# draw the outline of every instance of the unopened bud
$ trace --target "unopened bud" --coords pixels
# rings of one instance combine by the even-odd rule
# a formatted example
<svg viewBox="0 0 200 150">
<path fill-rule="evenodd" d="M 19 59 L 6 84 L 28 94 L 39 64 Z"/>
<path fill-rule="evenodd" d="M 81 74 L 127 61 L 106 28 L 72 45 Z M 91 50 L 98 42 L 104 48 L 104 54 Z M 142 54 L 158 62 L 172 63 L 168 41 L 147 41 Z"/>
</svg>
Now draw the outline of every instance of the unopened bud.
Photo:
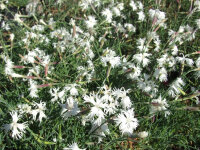
<svg viewBox="0 0 200 150">
<path fill-rule="evenodd" d="M 39 22 L 43 24 L 43 25 L 47 25 L 42 18 L 41 20 L 40 18 Z"/>
<path fill-rule="evenodd" d="M 10 40 L 13 41 L 15 36 L 13 33 L 11 34 L 10 35 Z"/>
<path fill-rule="evenodd" d="M 20 19 L 20 17 L 22 15 L 17 14 L 15 14 L 14 19 L 16 21 L 20 23 L 24 22 Z"/>
<path fill-rule="evenodd" d="M 2 2 L 0 5 L 0 9 L 3 10 L 6 8 L 6 4 L 5 6 Z"/>
<path fill-rule="evenodd" d="M 143 132 L 139 132 L 138 135 L 139 138 L 146 138 L 148 136 L 148 132 L 144 131 Z"/>
</svg>

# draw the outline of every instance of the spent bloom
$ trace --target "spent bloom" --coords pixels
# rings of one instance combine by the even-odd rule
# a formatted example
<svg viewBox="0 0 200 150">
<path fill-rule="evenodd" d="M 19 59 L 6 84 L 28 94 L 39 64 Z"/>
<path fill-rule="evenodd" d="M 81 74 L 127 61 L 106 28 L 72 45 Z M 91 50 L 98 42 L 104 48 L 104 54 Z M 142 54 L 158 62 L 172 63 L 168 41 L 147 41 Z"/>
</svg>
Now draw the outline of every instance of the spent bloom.
<svg viewBox="0 0 200 150">
<path fill-rule="evenodd" d="M 79 107 L 78 109 L 78 103 L 72 98 L 74 97 L 70 97 L 68 98 L 67 99 L 67 100 L 65 104 L 60 104 L 60 105 L 62 108 L 61 115 L 66 119 L 69 117 L 77 115 L 80 111 Z"/>
<path fill-rule="evenodd" d="M 110 134 L 110 131 L 108 127 L 108 123 L 104 123 L 104 124 L 99 127 L 99 126 L 94 125 L 90 131 L 89 130 L 89 134 L 93 132 L 95 133 L 96 136 L 97 134 L 98 139 L 98 143 L 100 143 L 102 141 L 103 137 L 106 137 L 106 134 Z"/>
</svg>

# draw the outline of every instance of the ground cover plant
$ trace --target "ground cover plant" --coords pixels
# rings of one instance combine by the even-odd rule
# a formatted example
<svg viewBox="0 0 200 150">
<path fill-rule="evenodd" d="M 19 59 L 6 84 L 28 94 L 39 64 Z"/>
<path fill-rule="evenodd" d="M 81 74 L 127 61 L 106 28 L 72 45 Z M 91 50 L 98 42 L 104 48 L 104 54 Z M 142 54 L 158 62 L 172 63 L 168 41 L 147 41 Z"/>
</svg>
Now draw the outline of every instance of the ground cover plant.
<svg viewBox="0 0 200 150">
<path fill-rule="evenodd" d="M 1 0 L 0 5 L 0 58 L 1 62 L 0 69 L 0 149 L 56 149 L 72 150 L 85 149 L 92 150 L 103 149 L 196 149 L 200 148 L 200 123 L 199 118 L 200 104 L 199 100 L 200 94 L 199 87 L 200 67 L 200 0 L 194 0 L 60 0 Z"/>
</svg>

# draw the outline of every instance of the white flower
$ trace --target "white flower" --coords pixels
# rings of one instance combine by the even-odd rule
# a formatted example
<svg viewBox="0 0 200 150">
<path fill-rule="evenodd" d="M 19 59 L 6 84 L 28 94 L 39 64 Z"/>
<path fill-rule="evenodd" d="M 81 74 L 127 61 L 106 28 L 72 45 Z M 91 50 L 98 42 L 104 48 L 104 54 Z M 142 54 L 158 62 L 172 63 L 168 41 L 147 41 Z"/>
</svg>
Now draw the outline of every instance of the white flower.
<svg viewBox="0 0 200 150">
<path fill-rule="evenodd" d="M 70 147 L 67 148 L 63 148 L 63 150 L 87 150 L 85 149 L 80 149 L 77 144 L 78 143 L 74 143 L 68 146 Z"/>
<path fill-rule="evenodd" d="M 46 118 L 47 117 L 44 112 L 46 109 L 46 104 L 47 103 L 43 102 L 38 103 L 34 102 L 34 106 L 38 108 L 33 110 L 32 109 L 31 113 L 33 116 L 33 120 L 36 120 L 37 114 L 39 114 L 38 120 L 41 122 L 43 118 Z"/>
<path fill-rule="evenodd" d="M 187 54 L 185 57 L 182 53 L 183 57 L 176 57 L 177 61 L 181 63 L 182 64 L 184 64 L 186 61 L 187 65 L 189 65 L 191 67 L 192 67 L 194 63 L 192 59 L 188 58 L 187 59 Z"/>
<path fill-rule="evenodd" d="M 60 104 L 60 105 L 62 108 L 61 115 L 66 119 L 69 117 L 77 115 L 80 111 L 79 107 L 78 109 L 78 103 L 72 98 L 74 97 L 71 97 L 67 98 L 66 104 Z"/>
<path fill-rule="evenodd" d="M 33 25 L 31 29 L 34 31 L 36 31 L 43 32 L 45 28 L 44 27 L 43 25 L 34 25 L 34 27 Z"/>
<path fill-rule="evenodd" d="M 132 109 L 130 109 L 126 111 L 123 111 L 118 115 L 116 119 L 114 119 L 118 127 L 119 124 L 119 128 L 122 133 L 122 134 L 126 134 L 131 135 L 133 133 L 133 129 L 134 131 L 137 127 L 138 125 L 138 121 L 135 117 L 134 119 L 134 110 Z"/>
<path fill-rule="evenodd" d="M 106 21 L 109 23 L 113 22 L 112 21 L 112 16 L 113 16 L 112 12 L 109 8 L 105 8 L 101 13 L 102 15 L 106 17 Z"/>
<path fill-rule="evenodd" d="M 170 85 L 168 93 L 170 96 L 174 97 L 181 92 L 179 91 L 182 90 L 182 86 L 186 85 L 185 84 L 184 81 L 180 78 L 178 78 Z"/>
<path fill-rule="evenodd" d="M 138 9 L 143 10 L 143 6 L 142 2 L 138 1 L 137 0 L 137 5 Z"/>
<path fill-rule="evenodd" d="M 37 82 L 33 80 L 30 79 L 29 81 L 30 85 L 29 91 L 30 89 L 30 94 L 28 94 L 32 97 L 38 97 L 38 93 L 37 95 L 38 91 L 37 86 Z"/>
<path fill-rule="evenodd" d="M 117 16 L 120 16 L 121 14 L 120 9 L 116 8 L 118 7 L 113 7 L 112 9 L 113 13 Z"/>
<path fill-rule="evenodd" d="M 27 126 L 26 122 L 22 123 L 18 123 L 18 119 L 19 120 L 21 116 L 16 113 L 18 112 L 11 112 L 10 114 L 12 117 L 12 123 L 10 124 L 5 124 L 3 125 L 3 129 L 7 132 L 10 130 L 12 130 L 12 137 L 18 139 L 22 138 L 22 137 L 25 132 L 25 128 L 27 128 Z"/>
<path fill-rule="evenodd" d="M 36 10 L 37 12 L 37 8 L 39 1 L 40 0 L 36 0 L 34 1 L 30 1 L 26 6 L 26 13 L 27 11 L 29 15 L 31 15 L 35 14 Z"/>
<path fill-rule="evenodd" d="M 153 114 L 160 111 L 165 111 L 165 116 L 168 115 L 169 115 L 169 111 L 167 111 L 167 107 L 169 107 L 169 106 L 166 101 L 166 99 L 162 99 L 161 94 L 157 99 L 153 99 L 151 103 L 152 104 L 150 110 L 150 114 Z"/>
<path fill-rule="evenodd" d="M 131 24 L 128 23 L 124 24 L 124 27 L 127 28 L 128 31 L 131 32 L 135 32 L 136 30 L 136 28 Z"/>
<path fill-rule="evenodd" d="M 158 87 L 155 83 L 154 81 L 150 80 L 149 81 L 150 76 L 146 74 L 143 74 L 144 78 L 142 78 L 138 79 L 138 80 L 137 84 L 138 88 L 145 92 L 147 92 L 151 94 L 153 95 L 151 96 L 155 96 L 158 90 L 157 87 Z"/>
<path fill-rule="evenodd" d="M 165 54 L 161 56 L 162 57 L 157 59 L 158 65 L 160 67 L 164 67 L 164 65 L 168 65 L 170 67 L 174 67 L 174 66 L 176 63 L 176 59 L 172 56 L 168 56 L 168 54 Z"/>
<path fill-rule="evenodd" d="M 143 51 L 146 52 L 148 51 L 148 47 L 146 45 L 145 47 L 146 38 L 139 38 L 137 41 L 137 45 L 138 45 L 137 47 L 142 53 Z"/>
<path fill-rule="evenodd" d="M 171 51 L 172 49 L 172 55 L 177 55 L 178 53 L 178 47 L 175 45 L 173 45 Z"/>
<path fill-rule="evenodd" d="M 117 107 L 119 106 L 118 101 L 113 99 L 112 96 L 109 96 L 109 100 L 106 104 L 105 102 L 104 111 L 104 112 L 109 115 L 116 113 L 117 109 L 118 111 Z"/>
<path fill-rule="evenodd" d="M 19 113 L 22 114 L 26 113 L 30 113 L 32 109 L 30 108 L 32 107 L 27 104 L 20 104 L 17 106 L 19 109 Z"/>
<path fill-rule="evenodd" d="M 155 21 L 153 23 L 157 25 L 160 24 L 161 26 L 165 25 L 161 22 L 165 19 L 165 13 L 157 9 L 156 10 L 150 9 L 149 11 L 149 15 L 151 19 L 151 20 Z"/>
<path fill-rule="evenodd" d="M 114 24 L 115 28 L 116 26 L 117 31 L 122 32 L 120 33 L 125 33 L 126 31 L 122 25 L 121 23 L 116 24 L 118 25 Z"/>
<path fill-rule="evenodd" d="M 121 64 L 120 57 L 116 56 L 116 55 L 115 51 L 111 50 L 107 48 L 108 49 L 104 50 L 104 54 L 107 54 L 105 56 L 101 56 L 101 61 L 103 62 L 104 66 L 107 66 L 107 63 L 110 63 L 111 67 L 114 68 L 120 65 Z"/>
<path fill-rule="evenodd" d="M 200 57 L 196 60 L 195 64 L 196 62 L 196 66 L 200 68 Z"/>
<path fill-rule="evenodd" d="M 2 1 L 0 4 L 0 9 L 3 10 L 7 7 L 6 6 Z"/>
<path fill-rule="evenodd" d="M 117 7 L 120 11 L 124 10 L 124 3 L 119 3 L 118 2 Z"/>
<path fill-rule="evenodd" d="M 143 11 L 139 11 L 141 12 L 137 12 L 138 16 L 138 20 L 140 21 L 144 21 L 145 19 L 145 15 Z"/>
<path fill-rule="evenodd" d="M 85 22 L 87 26 L 87 28 L 93 28 L 97 23 L 97 19 L 96 21 L 94 16 L 88 16 L 88 20 L 85 21 Z"/>
<path fill-rule="evenodd" d="M 133 11 L 136 11 L 137 9 L 136 3 L 132 0 L 131 0 L 129 4 L 132 8 Z"/>
<path fill-rule="evenodd" d="M 129 90 L 125 90 L 125 89 L 123 86 L 121 89 L 117 89 L 113 90 L 112 94 L 115 95 L 117 99 L 121 98 L 121 100 L 120 104 L 122 105 L 123 109 L 126 109 L 131 107 L 132 105 L 131 100 L 129 96 L 127 96 L 127 93 L 131 90 L 127 89 Z"/>
<path fill-rule="evenodd" d="M 42 64 L 44 67 L 49 64 L 50 60 L 50 56 L 48 55 L 41 57 L 43 58 L 42 63 Z"/>
<path fill-rule="evenodd" d="M 198 0 L 196 0 L 194 3 L 194 5 L 197 9 L 197 11 L 200 11 L 200 1 Z"/>
<path fill-rule="evenodd" d="M 14 74 L 13 68 L 14 64 L 9 58 L 5 57 L 4 59 L 6 63 L 5 68 L 5 74 L 10 75 Z"/>
<path fill-rule="evenodd" d="M 135 54 L 133 57 L 134 61 L 135 59 L 137 63 L 141 63 L 143 66 L 143 67 L 147 66 L 150 62 L 151 61 L 147 58 L 150 56 L 151 56 L 151 54 L 145 53 L 141 53 L 139 54 Z"/>
<path fill-rule="evenodd" d="M 102 99 L 101 99 L 99 95 L 92 93 L 94 94 L 89 95 L 91 96 L 86 95 L 82 98 L 86 101 L 83 103 L 90 103 L 92 104 L 90 112 L 87 117 L 88 118 L 92 121 L 94 121 L 94 124 L 98 125 L 102 125 L 101 124 L 103 121 L 105 117 L 105 115 L 103 111 L 104 107 L 105 109 L 105 104 L 104 104 Z M 97 119 L 94 118 L 97 117 Z"/>
<path fill-rule="evenodd" d="M 76 84 L 69 84 L 65 86 L 65 90 L 68 91 L 70 91 L 70 95 L 75 96 L 79 95 L 78 94 L 78 89 L 77 91 L 76 86 L 79 86 Z"/>
<path fill-rule="evenodd" d="M 81 10 L 85 10 L 88 9 L 91 2 L 87 0 L 81 0 L 79 4 L 79 6 L 83 9 Z"/>
<path fill-rule="evenodd" d="M 9 25 L 9 24 L 4 21 L 3 21 L 1 25 L 1 28 L 7 31 L 9 31 L 11 29 Z"/>
<path fill-rule="evenodd" d="M 59 89 L 60 88 L 52 88 L 54 89 L 50 89 L 50 93 L 53 98 L 52 97 L 51 102 L 54 102 L 58 100 L 58 99 L 62 99 L 61 100 L 63 103 L 63 99 L 64 97 L 65 91 L 63 90 L 59 92 L 58 93 Z"/>
<path fill-rule="evenodd" d="M 161 82 L 166 81 L 167 81 L 167 70 L 164 68 L 157 68 L 156 70 L 155 68 L 154 76 L 155 78 L 160 80 Z"/>
<path fill-rule="evenodd" d="M 16 21 L 19 23 L 23 23 L 24 22 L 20 19 L 21 15 L 17 14 L 15 14 L 14 19 Z"/>
<path fill-rule="evenodd" d="M 131 71 L 128 75 L 128 78 L 133 79 L 133 80 L 138 78 L 140 76 L 141 72 L 141 68 L 138 66 L 133 65 L 132 67 L 131 65 L 132 73 Z"/>
<path fill-rule="evenodd" d="M 161 42 L 159 38 L 155 38 L 157 39 L 154 39 L 154 43 L 156 47 L 155 48 L 154 50 L 157 52 L 159 51 Z"/>
<path fill-rule="evenodd" d="M 25 60 L 29 63 L 34 63 L 35 62 L 35 58 L 33 58 L 37 56 L 37 53 L 34 51 L 29 51 L 29 53 L 28 54 L 24 56 L 24 60 Z M 26 63 L 26 62 L 25 61 L 25 63 Z"/>
</svg>

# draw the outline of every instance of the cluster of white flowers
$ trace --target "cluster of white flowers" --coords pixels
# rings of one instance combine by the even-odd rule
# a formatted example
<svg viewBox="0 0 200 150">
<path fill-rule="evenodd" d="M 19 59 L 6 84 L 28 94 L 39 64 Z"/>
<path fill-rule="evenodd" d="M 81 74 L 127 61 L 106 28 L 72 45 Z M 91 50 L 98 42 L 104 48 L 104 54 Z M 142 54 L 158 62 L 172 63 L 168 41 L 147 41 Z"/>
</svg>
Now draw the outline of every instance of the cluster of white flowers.
<svg viewBox="0 0 200 150">
<path fill-rule="evenodd" d="M 102 3 L 102 1 L 100 0 L 82 0 L 79 2 L 79 6 L 83 9 L 81 10 L 87 10 L 93 7 L 99 7 Z"/>
<path fill-rule="evenodd" d="M 156 25 L 164 26 L 166 29 L 166 25 L 164 24 L 165 16 L 165 12 L 163 12 L 158 9 L 155 10 L 151 9 L 150 8 L 149 13 L 150 18 L 153 22 L 152 23 L 153 26 Z"/>
<path fill-rule="evenodd" d="M 28 121 L 23 123 L 18 123 L 22 118 L 22 117 L 26 115 L 24 114 L 28 114 L 32 115 L 34 122 L 36 119 L 38 115 L 38 120 L 41 122 L 43 118 L 47 118 L 47 117 L 44 112 L 46 109 L 46 103 L 44 102 L 36 103 L 35 101 L 34 103 L 30 105 L 26 104 L 20 104 L 17 106 L 17 110 L 10 112 L 10 114 L 12 117 L 12 123 L 8 124 L 4 124 L 2 128 L 7 132 L 10 130 L 11 130 L 13 139 L 14 138 L 17 139 L 23 138 L 22 137 L 26 132 L 25 130 L 28 126 Z"/>
<path fill-rule="evenodd" d="M 103 93 L 103 96 L 102 94 L 98 94 L 92 93 L 89 95 L 85 95 L 83 98 L 85 103 L 88 103 L 92 105 L 89 113 L 85 118 L 84 116 L 84 121 L 90 121 L 93 125 L 92 131 L 99 126 L 104 125 L 105 128 L 106 126 L 106 130 L 104 127 L 104 131 L 109 134 L 109 131 L 106 124 L 104 124 L 105 122 L 110 116 L 120 112 L 120 114 L 114 119 L 116 122 L 117 127 L 119 124 L 119 128 L 122 133 L 122 134 L 126 134 L 131 135 L 138 125 L 138 121 L 134 116 L 134 111 L 132 107 L 133 106 L 130 97 L 126 95 L 128 94 L 129 90 L 125 90 L 124 88 L 118 89 L 113 89 L 113 90 L 104 85 L 105 86 L 101 87 L 99 93 Z M 100 133 L 104 135 L 103 133 L 103 129 Z"/>
<path fill-rule="evenodd" d="M 145 14 L 143 10 L 143 6 L 144 7 L 142 3 L 140 1 L 136 1 L 136 2 L 133 0 L 131 0 L 129 4 L 133 11 L 139 11 L 137 12 L 138 16 L 138 20 L 140 21 L 144 21 L 145 19 Z"/>
<path fill-rule="evenodd" d="M 66 22 L 66 26 L 56 23 L 56 18 L 51 17 L 46 20 L 41 19 L 29 27 L 24 22 L 23 15 L 16 13 L 13 20 L 24 26 L 24 34 L 19 40 L 13 32 L 9 37 L 10 46 L 13 50 L 13 42 L 21 40 L 16 47 L 20 45 L 21 49 L 18 54 L 22 61 L 15 60 L 10 52 L 4 52 L 1 56 L 5 63 L 4 75 L 9 77 L 12 82 L 12 78 L 21 78 L 28 87 L 29 96 L 32 102 L 25 104 L 18 104 L 16 111 L 10 112 L 12 119 L 12 123 L 3 125 L 3 129 L 7 132 L 11 130 L 13 138 L 20 139 L 25 133 L 29 122 L 19 123 L 28 118 L 35 122 L 42 121 L 49 118 L 47 110 L 48 104 L 53 105 L 60 111 L 60 115 L 64 121 L 68 121 L 72 117 L 82 118 L 82 123 L 85 127 L 88 123 L 91 127 L 89 134 L 97 136 L 100 143 L 106 135 L 111 133 L 109 128 L 111 123 L 118 127 L 122 135 L 132 135 L 139 125 L 139 121 L 135 116 L 134 101 L 129 95 L 130 91 L 139 92 L 151 100 L 150 107 L 150 115 L 152 116 L 159 112 L 164 111 L 165 116 L 169 115 L 170 100 L 178 97 L 184 92 L 187 81 L 185 70 L 195 74 L 199 79 L 200 75 L 200 58 L 195 56 L 200 52 L 194 52 L 188 55 L 188 50 L 182 50 L 182 46 L 184 42 L 193 41 L 196 37 L 196 33 L 200 28 L 200 19 L 195 20 L 195 28 L 188 24 L 182 25 L 175 30 L 171 28 L 167 24 L 167 14 L 158 8 L 146 8 L 141 1 L 135 0 L 130 0 L 127 7 L 124 2 L 120 2 L 99 0 L 79 0 L 79 6 L 83 14 L 83 18 L 74 18 Z M 111 75 L 118 83 L 118 75 L 112 72 L 117 72 L 125 78 L 121 79 L 129 82 L 128 86 L 130 89 L 126 90 L 120 82 L 120 88 L 111 88 L 112 83 L 108 79 Z M 28 3 L 26 9 L 29 15 L 35 15 L 39 0 Z M 50 99 L 47 100 L 37 101 L 44 92 L 45 86 L 49 93 Z M 0 18 L 2 30 L 10 30 L 9 23 L 5 22 L 0 13 Z M 200 10 L 200 1 L 196 0 L 194 3 L 193 13 Z M 64 149 L 81 150 L 75 142 Z M 163 40 L 160 28 L 169 35 L 165 39 L 169 38 L 167 42 Z M 148 132 L 142 132 L 137 135 L 142 138 L 148 136 Z M 147 26 L 144 33 L 141 28 L 145 22 Z M 173 71 L 179 75 L 174 80 Z M 4 3 L 0 3 L 0 8 L 5 9 Z M 56 4 L 62 5 L 63 1 L 58 0 Z M 138 16 L 136 19 L 130 19 L 131 15 Z M 103 84 L 102 88 L 94 86 Z M 161 96 L 165 94 L 165 99 Z M 107 74 L 104 73 L 107 68 Z"/>
</svg>

